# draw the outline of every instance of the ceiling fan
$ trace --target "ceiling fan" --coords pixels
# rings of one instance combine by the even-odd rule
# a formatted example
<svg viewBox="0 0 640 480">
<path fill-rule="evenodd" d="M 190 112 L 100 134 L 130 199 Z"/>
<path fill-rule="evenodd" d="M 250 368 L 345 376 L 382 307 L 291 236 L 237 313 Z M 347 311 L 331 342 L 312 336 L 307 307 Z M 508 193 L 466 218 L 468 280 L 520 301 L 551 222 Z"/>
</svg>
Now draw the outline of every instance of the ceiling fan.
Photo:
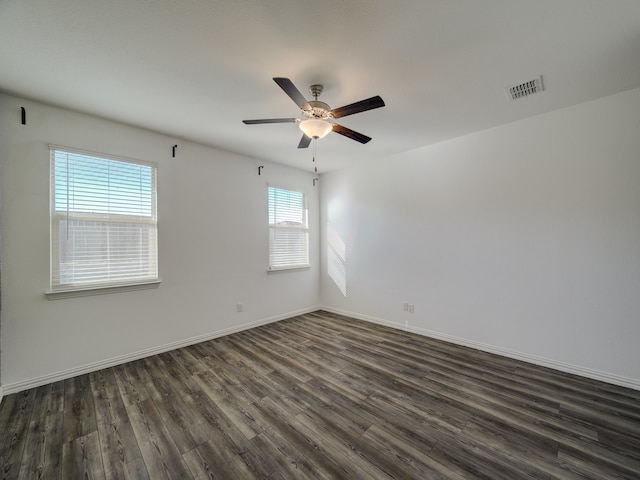
<svg viewBox="0 0 640 480">
<path fill-rule="evenodd" d="M 301 110 L 303 119 L 295 118 L 282 118 L 243 120 L 243 123 L 250 125 L 255 124 L 282 123 L 298 123 L 303 135 L 297 148 L 307 148 L 312 140 L 322 138 L 332 131 L 356 141 L 365 144 L 371 140 L 371 138 L 341 125 L 332 123 L 332 119 L 339 118 L 385 106 L 384 102 L 380 96 L 376 96 L 334 109 L 324 102 L 318 100 L 318 96 L 323 92 L 323 85 L 317 84 L 309 86 L 309 91 L 315 100 L 306 100 L 300 92 L 288 78 L 277 77 L 273 79 L 296 104 Z"/>
</svg>

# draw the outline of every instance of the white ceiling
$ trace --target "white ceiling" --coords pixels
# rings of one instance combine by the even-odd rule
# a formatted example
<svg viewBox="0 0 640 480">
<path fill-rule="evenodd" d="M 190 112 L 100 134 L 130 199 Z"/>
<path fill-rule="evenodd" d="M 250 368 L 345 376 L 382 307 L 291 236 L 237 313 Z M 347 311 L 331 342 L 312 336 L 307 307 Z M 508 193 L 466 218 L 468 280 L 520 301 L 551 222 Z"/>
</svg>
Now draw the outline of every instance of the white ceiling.
<svg viewBox="0 0 640 480">
<path fill-rule="evenodd" d="M 376 95 L 383 97 L 386 107 L 343 118 L 338 123 L 374 138 L 366 146 L 332 133 L 316 145 L 320 173 L 374 157 L 382 157 L 640 86 L 640 0 L 319 0 L 0 0 L 0 90 L 13 94 L 93 114 L 248 155 L 311 170 L 311 150 L 296 149 L 301 134 L 295 124 L 243 125 L 243 119 L 299 116 L 299 109 L 271 79 L 276 76 L 289 77 L 306 97 L 310 83 L 325 84 L 322 99 L 334 108 Z M 508 101 L 504 87 L 529 80 L 542 74 L 545 92 L 517 101 Z"/>
</svg>

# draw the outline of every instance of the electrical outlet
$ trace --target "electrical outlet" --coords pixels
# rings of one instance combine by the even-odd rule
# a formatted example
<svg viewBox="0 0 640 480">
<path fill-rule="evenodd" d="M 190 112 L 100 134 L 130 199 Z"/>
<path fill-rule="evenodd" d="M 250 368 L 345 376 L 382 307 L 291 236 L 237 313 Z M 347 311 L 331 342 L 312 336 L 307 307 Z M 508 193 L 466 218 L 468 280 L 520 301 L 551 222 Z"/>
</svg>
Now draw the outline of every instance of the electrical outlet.
<svg viewBox="0 0 640 480">
<path fill-rule="evenodd" d="M 404 302 L 402 305 L 402 310 L 406 312 L 409 310 L 409 306 L 408 302 Z"/>
<path fill-rule="evenodd" d="M 243 312 L 243 304 L 241 303 L 237 303 L 237 311 L 238 313 Z"/>
<path fill-rule="evenodd" d="M 410 313 L 414 313 L 415 306 L 413 304 L 409 304 L 408 307 L 408 312 Z"/>
</svg>

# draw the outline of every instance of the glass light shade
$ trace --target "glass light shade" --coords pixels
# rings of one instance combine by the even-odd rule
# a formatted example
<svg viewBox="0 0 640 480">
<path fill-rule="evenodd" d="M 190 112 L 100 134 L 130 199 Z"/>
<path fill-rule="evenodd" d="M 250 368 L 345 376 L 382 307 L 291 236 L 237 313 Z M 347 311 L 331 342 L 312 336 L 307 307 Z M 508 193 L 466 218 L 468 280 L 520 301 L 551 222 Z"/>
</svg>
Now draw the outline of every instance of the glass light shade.
<svg viewBox="0 0 640 480">
<path fill-rule="evenodd" d="M 311 118 L 300 122 L 299 127 L 305 135 L 311 138 L 323 138 L 331 131 L 333 127 L 330 123 L 320 119 L 315 119 Z"/>
</svg>

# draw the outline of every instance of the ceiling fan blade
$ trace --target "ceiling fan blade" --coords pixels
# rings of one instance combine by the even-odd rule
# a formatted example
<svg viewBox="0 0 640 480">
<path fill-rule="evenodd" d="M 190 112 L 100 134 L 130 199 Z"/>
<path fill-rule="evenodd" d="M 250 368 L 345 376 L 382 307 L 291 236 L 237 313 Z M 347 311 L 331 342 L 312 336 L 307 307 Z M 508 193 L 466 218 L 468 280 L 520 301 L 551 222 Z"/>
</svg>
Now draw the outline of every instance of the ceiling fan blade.
<svg viewBox="0 0 640 480">
<path fill-rule="evenodd" d="M 300 108 L 304 110 L 307 104 L 307 100 L 289 79 L 280 77 L 272 78 L 284 91 Z"/>
<path fill-rule="evenodd" d="M 254 124 L 258 124 L 281 123 L 294 123 L 299 119 L 293 118 L 276 118 L 272 119 L 261 119 L 247 120 L 243 120 L 243 123 L 249 125 Z"/>
<path fill-rule="evenodd" d="M 343 126 L 337 124 L 333 124 L 333 131 L 344 136 L 364 144 L 368 143 L 372 138 Z"/>
<path fill-rule="evenodd" d="M 385 106 L 384 102 L 380 96 L 375 96 L 370 98 L 341 107 L 332 110 L 332 114 L 334 118 L 338 118 L 378 108 Z"/>
<path fill-rule="evenodd" d="M 298 145 L 298 148 L 308 148 L 312 139 L 306 135 L 304 133 Z"/>
</svg>

